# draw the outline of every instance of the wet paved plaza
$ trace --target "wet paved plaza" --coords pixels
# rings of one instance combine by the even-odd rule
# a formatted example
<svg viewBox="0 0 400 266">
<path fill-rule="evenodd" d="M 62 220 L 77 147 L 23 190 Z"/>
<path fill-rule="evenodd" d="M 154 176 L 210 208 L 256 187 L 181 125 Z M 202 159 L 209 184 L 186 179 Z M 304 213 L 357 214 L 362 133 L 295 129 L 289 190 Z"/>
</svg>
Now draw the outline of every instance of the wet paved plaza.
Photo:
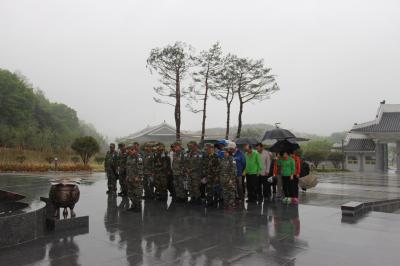
<svg viewBox="0 0 400 266">
<path fill-rule="evenodd" d="M 302 194 L 302 203 L 298 206 L 285 206 L 279 203 L 271 203 L 248 205 L 244 209 L 231 212 L 225 212 L 215 208 L 205 209 L 198 207 L 181 205 L 169 205 L 154 201 L 144 202 L 143 213 L 126 212 L 128 202 L 120 198 L 105 195 L 106 182 L 103 173 L 82 175 L 81 198 L 76 207 L 77 215 L 90 215 L 89 232 L 73 231 L 59 235 L 53 235 L 17 246 L 0 250 L 0 265 L 399 265 L 398 248 L 400 244 L 400 216 L 395 214 L 372 212 L 355 223 L 342 223 L 339 205 L 353 199 L 368 200 L 383 199 L 400 197 L 400 183 L 397 175 L 322 174 L 318 187 Z M 0 175 L 0 187 L 27 195 L 26 201 L 35 205 L 40 196 L 47 196 L 49 187 L 49 176 Z"/>
</svg>

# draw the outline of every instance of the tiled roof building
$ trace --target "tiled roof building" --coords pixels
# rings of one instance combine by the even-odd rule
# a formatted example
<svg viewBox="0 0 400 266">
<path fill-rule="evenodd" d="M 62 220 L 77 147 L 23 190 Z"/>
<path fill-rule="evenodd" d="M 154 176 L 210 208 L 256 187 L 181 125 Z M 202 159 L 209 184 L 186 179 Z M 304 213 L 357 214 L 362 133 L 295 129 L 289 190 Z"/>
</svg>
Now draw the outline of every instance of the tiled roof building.
<svg viewBox="0 0 400 266">
<path fill-rule="evenodd" d="M 374 120 L 360 124 L 355 124 L 346 138 L 343 148 L 346 155 L 346 167 L 351 170 L 363 171 L 368 170 L 388 171 L 388 143 L 396 143 L 396 153 L 397 171 L 400 171 L 400 104 L 387 104 L 383 101 L 380 105 L 376 116 Z"/>
</svg>

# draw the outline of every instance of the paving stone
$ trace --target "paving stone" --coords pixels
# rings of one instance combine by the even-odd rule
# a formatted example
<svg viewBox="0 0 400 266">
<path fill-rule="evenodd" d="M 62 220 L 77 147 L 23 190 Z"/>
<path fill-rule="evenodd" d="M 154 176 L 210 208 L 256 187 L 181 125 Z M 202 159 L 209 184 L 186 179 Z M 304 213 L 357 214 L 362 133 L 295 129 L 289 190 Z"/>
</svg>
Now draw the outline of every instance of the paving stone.
<svg viewBox="0 0 400 266">
<path fill-rule="evenodd" d="M 393 203 L 392 195 L 400 195 L 399 178 L 392 176 L 380 177 L 387 180 L 374 181 L 372 176 L 362 178 L 357 175 L 351 177 L 337 175 L 320 178 L 320 186 L 302 195 L 305 204 L 285 206 L 280 203 L 250 204 L 243 210 L 228 212 L 213 208 L 207 210 L 179 205 L 168 206 L 162 203 L 151 201 L 145 202 L 142 213 L 126 212 L 126 200 L 105 195 L 106 183 L 103 172 L 79 176 L 84 180 L 80 186 L 81 198 L 75 209 L 78 216 L 89 216 L 89 230 L 67 232 L 47 235 L 43 238 L 6 249 L 0 249 L 0 265 L 209 265 L 387 265 L 398 265 L 398 247 L 400 243 L 400 216 L 393 214 L 371 212 L 356 220 L 352 224 L 342 223 L 340 205 L 349 201 L 379 200 Z M 35 199 L 48 194 L 50 176 L 35 178 L 31 176 L 7 175 L 0 175 L 0 189 L 7 187 L 19 193 L 28 192 L 26 202 L 33 203 Z M 383 198 L 384 193 L 389 193 L 391 197 Z M 326 206 L 314 206 L 326 203 Z M 366 197 L 358 197 L 364 193 Z M 390 184 L 396 184 L 389 188 Z"/>
</svg>

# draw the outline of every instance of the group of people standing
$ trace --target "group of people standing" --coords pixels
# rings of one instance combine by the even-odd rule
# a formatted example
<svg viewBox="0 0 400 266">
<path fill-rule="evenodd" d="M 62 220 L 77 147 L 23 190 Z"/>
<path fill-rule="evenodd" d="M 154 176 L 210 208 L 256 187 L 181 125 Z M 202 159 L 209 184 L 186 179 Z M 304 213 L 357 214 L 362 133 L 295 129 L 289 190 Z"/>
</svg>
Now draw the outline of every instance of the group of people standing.
<svg viewBox="0 0 400 266">
<path fill-rule="evenodd" d="M 218 206 L 231 210 L 240 205 L 244 200 L 247 193 L 247 202 L 251 203 L 274 199 L 281 199 L 285 203 L 298 204 L 298 179 L 301 175 L 301 161 L 299 156 L 294 153 L 290 154 L 286 152 L 278 154 L 267 151 L 261 143 L 257 144 L 254 149 L 250 144 L 245 144 L 239 149 L 235 143 L 231 141 L 222 140 L 217 143 L 205 143 L 203 151 L 195 141 L 188 142 L 186 151 L 180 142 L 175 142 L 167 152 L 165 145 L 161 143 L 145 144 L 142 148 L 138 142 L 127 146 L 122 143 L 118 144 L 118 151 L 112 142 L 106 155 L 104 165 L 108 181 L 108 193 L 117 194 L 117 180 L 119 180 L 120 188 L 119 196 L 128 197 L 132 203 L 130 209 L 134 211 L 140 211 L 142 198 L 166 201 L 169 192 L 174 202 L 184 203 L 189 202 L 196 205 Z"/>
</svg>

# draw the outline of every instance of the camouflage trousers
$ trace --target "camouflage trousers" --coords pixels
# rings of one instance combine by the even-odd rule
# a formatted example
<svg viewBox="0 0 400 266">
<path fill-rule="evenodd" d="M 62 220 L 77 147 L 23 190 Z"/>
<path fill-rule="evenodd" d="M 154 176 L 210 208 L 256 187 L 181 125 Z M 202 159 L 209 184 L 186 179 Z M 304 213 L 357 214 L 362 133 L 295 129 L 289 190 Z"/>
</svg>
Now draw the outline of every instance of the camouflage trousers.
<svg viewBox="0 0 400 266">
<path fill-rule="evenodd" d="M 168 195 L 167 190 L 167 176 L 163 174 L 158 174 L 160 175 L 156 175 L 154 180 L 155 192 L 157 198 L 159 198 L 166 199 Z"/>
<path fill-rule="evenodd" d="M 135 208 L 141 208 L 141 204 L 143 191 L 143 187 L 142 182 L 139 177 L 133 178 L 135 177 L 129 177 L 127 181 L 128 189 L 128 196 L 132 203 L 132 207 Z"/>
<path fill-rule="evenodd" d="M 150 198 L 154 197 L 154 181 L 153 176 L 149 175 L 150 174 L 145 174 L 143 180 L 143 184 L 145 195 L 146 198 Z"/>
<path fill-rule="evenodd" d="M 218 189 L 219 183 L 214 177 L 214 179 L 210 178 L 207 178 L 206 190 L 207 196 L 207 201 L 210 203 L 216 202 L 218 199 L 219 193 Z"/>
<path fill-rule="evenodd" d="M 192 175 L 190 176 L 189 177 L 189 194 L 191 198 L 195 198 L 197 199 L 201 197 L 200 186 L 201 188 L 201 177 L 198 175 Z"/>
<path fill-rule="evenodd" d="M 128 190 L 127 179 L 126 172 L 120 172 L 119 179 L 120 189 L 122 193 L 127 194 Z"/>
<path fill-rule="evenodd" d="M 117 177 L 113 171 L 111 170 L 107 170 L 106 174 L 107 178 L 107 182 L 108 190 L 111 192 L 116 192 L 117 190 Z"/>
<path fill-rule="evenodd" d="M 174 176 L 174 183 L 176 196 L 177 198 L 186 199 L 187 197 L 186 189 L 184 183 L 185 181 L 185 177 L 180 175 L 181 176 Z"/>
<path fill-rule="evenodd" d="M 245 199 L 244 198 L 244 189 L 243 178 L 242 176 L 238 176 L 237 178 L 236 176 L 236 198 L 240 199 L 241 200 Z"/>
<path fill-rule="evenodd" d="M 230 181 L 226 182 L 222 185 L 222 195 L 225 209 L 226 208 L 231 208 L 235 207 L 235 203 L 236 187 L 236 182 L 235 178 L 232 178 Z"/>
</svg>

